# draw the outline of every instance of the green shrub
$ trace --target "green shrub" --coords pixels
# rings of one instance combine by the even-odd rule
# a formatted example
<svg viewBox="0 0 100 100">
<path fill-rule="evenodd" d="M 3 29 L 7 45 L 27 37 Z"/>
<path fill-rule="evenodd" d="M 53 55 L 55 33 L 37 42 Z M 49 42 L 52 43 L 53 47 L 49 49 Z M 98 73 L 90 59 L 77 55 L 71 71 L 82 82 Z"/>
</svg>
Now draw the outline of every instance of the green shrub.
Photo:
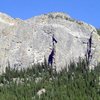
<svg viewBox="0 0 100 100">
<path fill-rule="evenodd" d="M 97 29 L 98 34 L 100 35 L 100 29 Z"/>
</svg>

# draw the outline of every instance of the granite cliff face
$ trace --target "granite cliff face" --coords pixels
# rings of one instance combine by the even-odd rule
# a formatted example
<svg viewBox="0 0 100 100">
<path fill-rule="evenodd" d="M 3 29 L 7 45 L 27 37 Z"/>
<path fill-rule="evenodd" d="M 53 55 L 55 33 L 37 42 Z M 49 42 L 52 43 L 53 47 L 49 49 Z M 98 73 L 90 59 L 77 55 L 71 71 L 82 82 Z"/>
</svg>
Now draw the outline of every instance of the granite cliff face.
<svg viewBox="0 0 100 100">
<path fill-rule="evenodd" d="M 54 34 L 54 38 L 58 41 L 54 44 L 55 46 L 55 51 L 54 60 L 57 67 L 57 71 L 58 71 L 65 67 L 66 63 L 69 64 L 71 60 L 72 61 L 78 61 L 79 57 L 84 58 L 86 58 L 86 56 L 90 56 L 88 60 L 90 61 L 90 68 L 93 68 L 99 61 L 100 63 L 100 37 L 97 33 L 96 29 L 92 26 L 83 22 L 74 20 L 70 16 L 63 13 L 51 13 L 39 16 L 34 17 L 27 20 L 16 19 L 12 18 L 6 14 L 0 13 L 0 67 L 0 73 L 5 72 L 5 68 L 9 63 L 11 68 L 19 68 L 17 69 L 25 68 L 37 63 L 41 63 L 44 62 L 44 58 L 48 59 L 52 51 L 53 47 L 52 38 Z M 90 54 L 86 52 L 90 50 Z M 91 41 L 91 45 L 89 44 Z"/>
</svg>

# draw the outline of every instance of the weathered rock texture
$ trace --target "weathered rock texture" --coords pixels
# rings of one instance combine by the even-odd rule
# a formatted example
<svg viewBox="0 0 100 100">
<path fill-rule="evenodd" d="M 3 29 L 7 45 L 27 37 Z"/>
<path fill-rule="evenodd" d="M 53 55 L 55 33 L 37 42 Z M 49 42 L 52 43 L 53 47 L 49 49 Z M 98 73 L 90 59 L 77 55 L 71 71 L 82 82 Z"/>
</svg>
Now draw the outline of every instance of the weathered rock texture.
<svg viewBox="0 0 100 100">
<path fill-rule="evenodd" d="M 44 58 L 46 58 L 48 61 L 48 58 L 52 50 L 52 37 L 53 33 L 55 37 L 56 38 L 57 42 L 55 45 L 56 46 L 55 61 L 57 68 L 58 71 L 62 69 L 61 68 L 65 67 L 66 63 L 69 64 L 71 60 L 72 61 L 78 61 L 78 59 L 79 57 L 84 58 L 87 51 L 87 43 L 89 40 L 91 36 L 91 32 L 93 31 L 92 36 L 92 42 L 91 53 L 92 57 L 90 62 L 91 67 L 95 66 L 99 61 L 100 63 L 100 37 L 97 33 L 96 29 L 92 26 L 83 22 L 74 20 L 69 16 L 63 13 L 51 13 L 39 16 L 34 17 L 30 19 L 23 21 L 25 20 L 11 18 L 11 17 L 5 14 L 1 13 L 0 14 L 0 67 L 0 73 L 5 72 L 5 69 L 8 64 L 10 64 L 10 67 L 13 68 L 25 68 L 30 66 L 34 64 L 35 63 L 39 63 L 44 62 Z"/>
</svg>

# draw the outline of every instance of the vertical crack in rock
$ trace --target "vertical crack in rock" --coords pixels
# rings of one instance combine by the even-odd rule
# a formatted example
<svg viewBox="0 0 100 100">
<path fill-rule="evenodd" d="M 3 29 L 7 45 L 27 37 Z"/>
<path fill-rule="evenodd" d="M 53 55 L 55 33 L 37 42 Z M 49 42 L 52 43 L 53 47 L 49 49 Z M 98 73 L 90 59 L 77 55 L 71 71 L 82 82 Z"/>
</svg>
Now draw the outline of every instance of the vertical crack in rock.
<svg viewBox="0 0 100 100">
<path fill-rule="evenodd" d="M 92 37 L 94 30 L 91 32 L 90 38 L 88 39 L 87 46 L 86 59 L 87 65 L 89 65 L 92 59 L 92 46 L 93 42 L 92 41 Z"/>
<path fill-rule="evenodd" d="M 49 56 L 48 61 L 48 66 L 49 64 L 52 68 L 56 67 L 55 57 L 56 53 L 56 50 L 55 43 L 57 43 L 57 39 L 56 41 L 55 37 L 53 33 L 52 40 L 52 50 Z"/>
</svg>

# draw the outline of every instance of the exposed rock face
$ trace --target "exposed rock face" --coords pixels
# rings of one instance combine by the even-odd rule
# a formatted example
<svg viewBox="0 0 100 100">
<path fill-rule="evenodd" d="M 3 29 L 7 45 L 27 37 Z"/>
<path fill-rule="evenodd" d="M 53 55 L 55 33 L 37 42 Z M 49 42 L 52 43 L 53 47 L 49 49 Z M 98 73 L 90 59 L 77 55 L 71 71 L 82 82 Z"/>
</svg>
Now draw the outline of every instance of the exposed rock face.
<svg viewBox="0 0 100 100">
<path fill-rule="evenodd" d="M 88 49 L 91 49 L 90 56 L 92 55 L 91 60 L 89 57 L 91 67 L 95 66 L 99 61 L 100 63 L 100 44 L 99 46 L 100 41 L 100 37 L 97 33 L 96 29 L 92 26 L 83 22 L 77 21 L 73 19 L 69 16 L 63 13 L 51 13 L 44 15 L 34 17 L 30 19 L 24 21 L 20 19 L 14 19 L 5 14 L 0 13 L 0 67 L 0 73 L 5 72 L 6 65 L 7 67 L 9 62 L 10 66 L 10 67 L 14 68 L 16 67 L 20 69 L 21 68 L 25 68 L 30 66 L 34 64 L 35 63 L 39 63 L 44 62 L 44 58 L 46 58 L 48 61 L 48 58 L 52 50 L 53 46 L 52 41 L 52 37 L 54 33 L 54 36 L 57 41 L 57 43 L 55 43 L 55 51 L 56 49 L 55 56 L 55 62 L 57 67 L 57 71 L 61 70 L 61 68 L 65 67 L 66 63 L 69 64 L 71 60 L 72 61 L 78 61 L 78 57 L 85 58 L 88 46 L 87 45 L 92 34 L 91 47 Z"/>
</svg>

